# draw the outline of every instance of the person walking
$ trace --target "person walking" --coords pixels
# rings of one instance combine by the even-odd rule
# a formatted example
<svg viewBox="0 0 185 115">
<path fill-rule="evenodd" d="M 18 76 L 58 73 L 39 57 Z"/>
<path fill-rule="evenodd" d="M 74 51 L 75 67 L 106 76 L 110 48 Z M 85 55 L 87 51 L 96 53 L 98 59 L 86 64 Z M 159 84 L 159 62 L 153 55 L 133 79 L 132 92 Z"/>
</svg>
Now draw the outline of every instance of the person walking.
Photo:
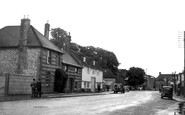
<svg viewBox="0 0 185 115">
<path fill-rule="evenodd" d="M 30 87 L 31 85 L 32 90 L 32 94 L 31 97 L 35 97 L 36 95 L 36 83 L 35 78 L 33 78 L 33 82 L 32 80 Z"/>
<path fill-rule="evenodd" d="M 97 88 L 98 86 L 98 94 L 100 91 L 100 85 L 98 84 Z"/>
<path fill-rule="evenodd" d="M 42 84 L 40 78 L 36 84 L 37 91 L 39 99 L 40 97 L 41 99 L 42 91 Z"/>
</svg>

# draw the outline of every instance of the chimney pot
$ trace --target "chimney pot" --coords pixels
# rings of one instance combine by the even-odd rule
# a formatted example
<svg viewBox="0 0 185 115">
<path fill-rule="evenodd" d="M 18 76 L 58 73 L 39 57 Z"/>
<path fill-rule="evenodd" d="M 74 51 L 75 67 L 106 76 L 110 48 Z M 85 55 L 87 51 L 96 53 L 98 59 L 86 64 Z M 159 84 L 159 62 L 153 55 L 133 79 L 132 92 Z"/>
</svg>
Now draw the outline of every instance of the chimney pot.
<svg viewBox="0 0 185 115">
<path fill-rule="evenodd" d="M 48 39 L 49 39 L 49 35 L 50 25 L 48 22 L 48 20 L 46 24 L 45 23 L 44 36 Z"/>
</svg>

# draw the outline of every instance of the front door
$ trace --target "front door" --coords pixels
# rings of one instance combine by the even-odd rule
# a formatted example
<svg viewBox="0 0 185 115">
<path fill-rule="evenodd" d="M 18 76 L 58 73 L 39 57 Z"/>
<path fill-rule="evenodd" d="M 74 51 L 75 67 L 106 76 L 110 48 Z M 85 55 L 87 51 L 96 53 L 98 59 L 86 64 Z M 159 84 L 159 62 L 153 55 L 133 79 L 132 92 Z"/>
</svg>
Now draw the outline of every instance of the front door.
<svg viewBox="0 0 185 115">
<path fill-rule="evenodd" d="M 95 81 L 96 81 L 95 77 L 91 77 L 91 91 L 94 92 L 95 92 Z"/>
</svg>

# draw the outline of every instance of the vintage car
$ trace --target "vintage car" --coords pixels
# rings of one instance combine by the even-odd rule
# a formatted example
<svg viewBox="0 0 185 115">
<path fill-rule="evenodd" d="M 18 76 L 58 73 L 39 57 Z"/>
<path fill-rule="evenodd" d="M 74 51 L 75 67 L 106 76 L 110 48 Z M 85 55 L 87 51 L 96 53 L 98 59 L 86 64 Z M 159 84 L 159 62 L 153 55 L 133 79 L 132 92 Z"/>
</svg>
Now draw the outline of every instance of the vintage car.
<svg viewBox="0 0 185 115">
<path fill-rule="evenodd" d="M 161 98 L 166 97 L 167 97 L 172 100 L 173 98 L 173 87 L 171 86 L 163 86 L 161 90 Z"/>
<path fill-rule="evenodd" d="M 120 83 L 115 83 L 114 86 L 114 93 L 118 93 L 119 92 L 124 93 L 125 91 L 125 90 L 122 84 Z"/>
</svg>

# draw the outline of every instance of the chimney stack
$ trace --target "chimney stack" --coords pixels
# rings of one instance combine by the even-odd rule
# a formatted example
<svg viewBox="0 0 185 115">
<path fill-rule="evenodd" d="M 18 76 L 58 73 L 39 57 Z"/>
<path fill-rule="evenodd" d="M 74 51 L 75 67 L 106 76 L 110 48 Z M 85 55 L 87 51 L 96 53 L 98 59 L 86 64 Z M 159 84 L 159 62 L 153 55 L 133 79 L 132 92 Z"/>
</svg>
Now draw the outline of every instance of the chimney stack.
<svg viewBox="0 0 185 115">
<path fill-rule="evenodd" d="M 23 18 L 25 19 L 21 19 L 20 33 L 19 47 L 20 46 L 26 46 L 27 45 L 28 33 L 30 26 L 30 19 L 26 18 L 27 19 Z"/>
<path fill-rule="evenodd" d="M 50 28 L 50 24 L 48 22 L 45 24 L 44 35 L 47 39 L 49 39 L 49 34 Z"/>
<path fill-rule="evenodd" d="M 27 67 L 27 56 L 26 58 L 27 54 L 27 46 L 26 48 L 27 44 L 28 34 L 30 27 L 30 19 L 26 18 L 22 19 L 21 18 L 20 32 L 19 47 L 19 52 L 18 65 L 18 69 L 17 73 L 22 74 Z"/>
<path fill-rule="evenodd" d="M 67 38 L 66 36 L 64 43 L 65 41 L 65 45 L 63 46 L 64 48 L 63 49 L 69 53 L 70 48 L 70 44 L 71 40 L 70 31 L 68 36 L 67 34 Z"/>
</svg>

